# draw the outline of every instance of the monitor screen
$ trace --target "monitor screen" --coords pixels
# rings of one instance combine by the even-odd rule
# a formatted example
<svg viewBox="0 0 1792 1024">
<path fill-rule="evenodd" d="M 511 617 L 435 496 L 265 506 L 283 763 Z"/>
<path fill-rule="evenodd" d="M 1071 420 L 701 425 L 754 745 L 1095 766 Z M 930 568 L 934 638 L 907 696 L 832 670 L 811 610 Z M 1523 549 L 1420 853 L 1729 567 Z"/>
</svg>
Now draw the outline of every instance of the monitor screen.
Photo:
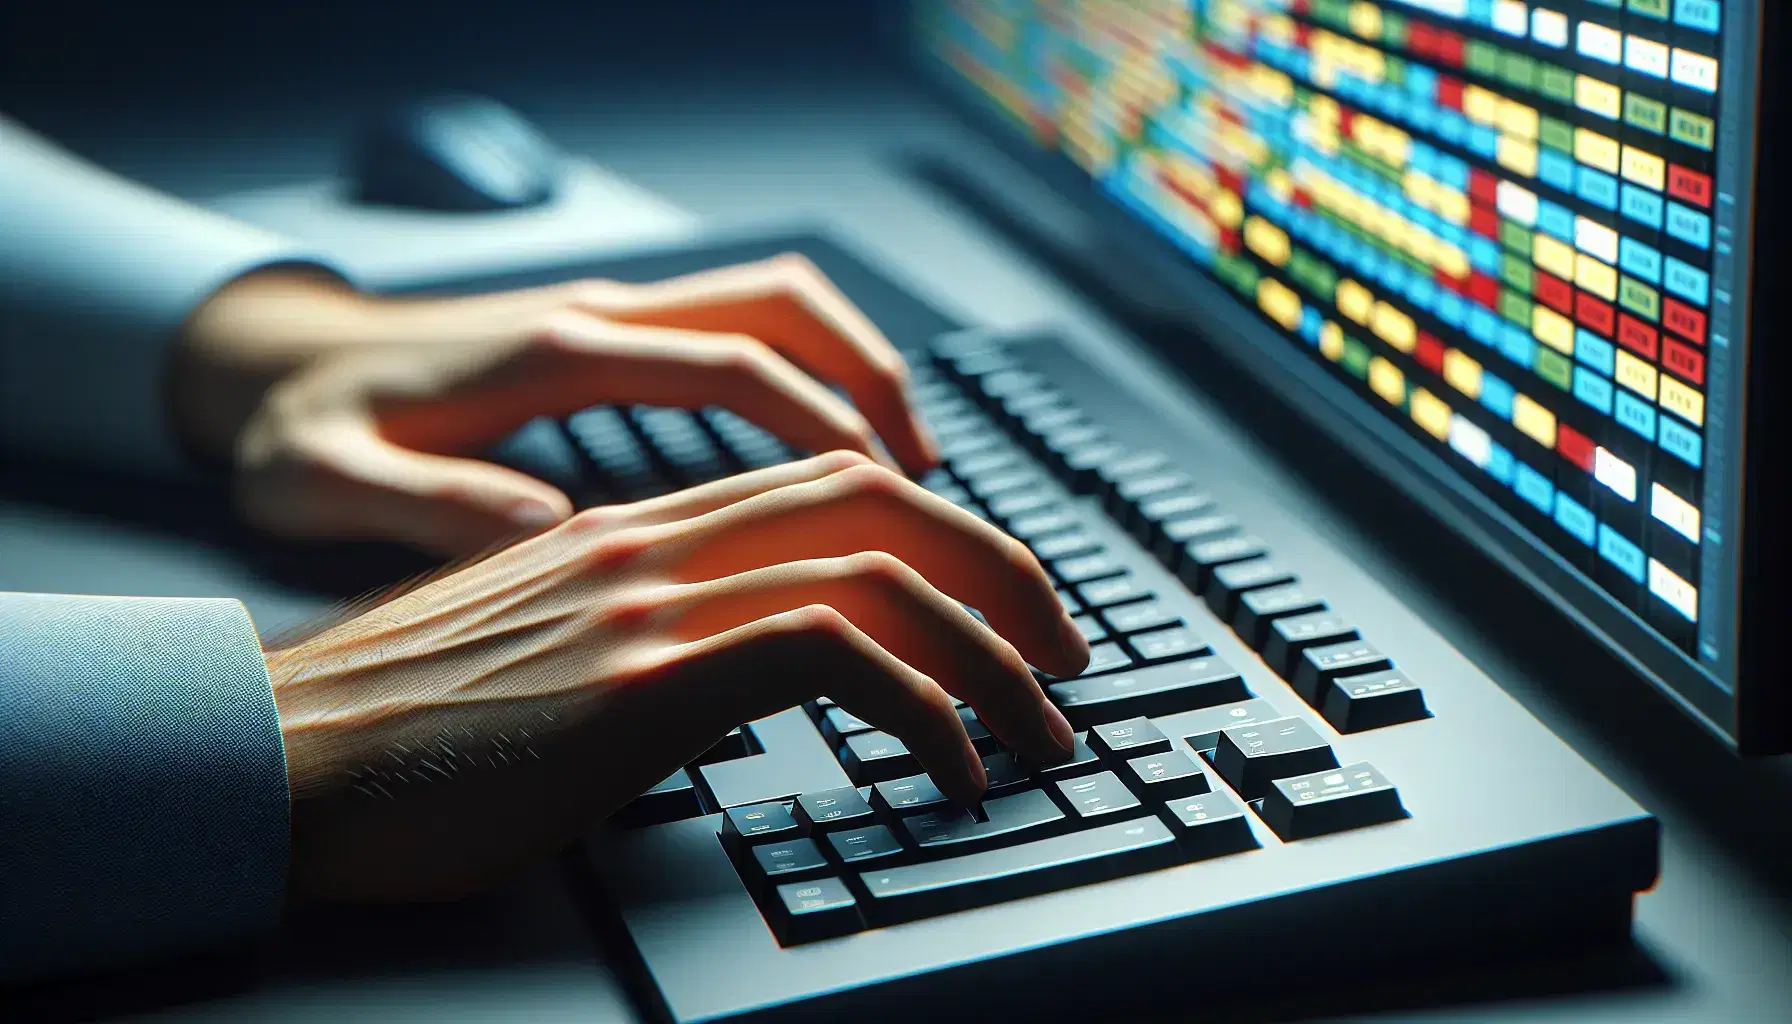
<svg viewBox="0 0 1792 1024">
<path fill-rule="evenodd" d="M 1286 359 L 1323 368 L 1334 402 L 1376 411 L 1433 474 L 1445 476 L 1497 525 L 1491 540 L 1524 564 L 1553 566 L 1550 589 L 1584 621 L 1727 734 L 1737 673 L 1739 507 L 1755 117 L 1756 5 L 1716 0 L 933 0 L 914 5 L 914 38 L 936 75 L 1008 123 L 1008 131 L 1085 177 L 1100 201 L 1179 249 Z"/>
</svg>

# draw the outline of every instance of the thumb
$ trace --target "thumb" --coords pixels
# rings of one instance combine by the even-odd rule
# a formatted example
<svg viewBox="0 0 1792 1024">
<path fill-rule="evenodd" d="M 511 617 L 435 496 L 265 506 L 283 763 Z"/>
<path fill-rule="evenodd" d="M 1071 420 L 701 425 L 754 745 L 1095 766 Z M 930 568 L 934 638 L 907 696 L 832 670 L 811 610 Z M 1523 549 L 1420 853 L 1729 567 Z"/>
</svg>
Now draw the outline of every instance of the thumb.
<svg viewBox="0 0 1792 1024">
<path fill-rule="evenodd" d="M 561 491 L 536 478 L 481 460 L 424 453 L 398 446 L 378 436 L 370 424 L 339 423 L 326 427 L 314 427 L 310 438 L 288 450 L 306 453 L 268 462 L 239 483 L 242 502 L 252 519 L 277 532 L 298 536 L 393 540 L 451 558 L 473 554 L 499 543 L 542 531 L 566 519 L 573 512 L 570 500 Z"/>
</svg>

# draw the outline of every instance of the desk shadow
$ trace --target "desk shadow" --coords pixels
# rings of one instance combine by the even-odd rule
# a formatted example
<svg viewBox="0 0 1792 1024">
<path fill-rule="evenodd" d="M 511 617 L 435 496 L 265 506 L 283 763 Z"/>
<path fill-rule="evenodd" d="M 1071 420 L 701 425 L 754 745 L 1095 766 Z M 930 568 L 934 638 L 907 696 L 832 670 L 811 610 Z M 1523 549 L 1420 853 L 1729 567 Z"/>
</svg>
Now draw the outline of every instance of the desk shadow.
<svg viewBox="0 0 1792 1024">
<path fill-rule="evenodd" d="M 376 543 L 306 542 L 273 539 L 244 524 L 233 511 L 226 487 L 215 482 L 177 483 L 14 460 L 0 474 L 0 499 L 49 507 L 174 538 L 209 549 L 226 551 L 255 573 L 275 583 L 336 602 L 378 592 L 438 567 L 429 558 L 396 545 Z"/>
<path fill-rule="evenodd" d="M 560 964 L 590 965 L 597 951 L 550 864 L 487 896 L 453 903 L 385 908 L 317 908 L 289 912 L 274 936 L 246 947 L 11 992 L 0 991 L 1 1019 L 52 1024 L 74 1024 L 188 1007 L 202 1013 L 235 1012 L 226 1001 L 314 983 L 338 984 L 346 980 L 407 977 Z"/>
</svg>

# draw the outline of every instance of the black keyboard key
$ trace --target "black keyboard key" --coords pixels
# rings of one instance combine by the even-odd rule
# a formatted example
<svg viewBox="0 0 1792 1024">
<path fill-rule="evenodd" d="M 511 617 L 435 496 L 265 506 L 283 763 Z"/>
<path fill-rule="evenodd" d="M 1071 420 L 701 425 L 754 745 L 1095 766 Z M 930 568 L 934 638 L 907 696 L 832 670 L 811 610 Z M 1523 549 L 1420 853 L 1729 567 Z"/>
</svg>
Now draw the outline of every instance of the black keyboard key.
<svg viewBox="0 0 1792 1024">
<path fill-rule="evenodd" d="M 1165 804 L 1166 818 L 1174 832 L 1178 844 L 1189 859 L 1199 859 L 1225 855 L 1255 848 L 1258 844 L 1242 807 L 1230 794 L 1218 791 L 1198 796 L 1179 798 Z"/>
<path fill-rule="evenodd" d="M 1088 666 L 1083 671 L 1082 676 L 1088 676 L 1111 671 L 1116 671 L 1129 667 L 1133 664 L 1133 658 L 1117 643 L 1108 641 L 1092 644 Z"/>
<path fill-rule="evenodd" d="M 999 404 L 1002 413 L 1012 419 L 1023 419 L 1027 416 L 1053 409 L 1068 408 L 1070 403 L 1067 397 L 1060 392 L 1049 388 L 1041 388 L 1023 393 L 1003 396 Z"/>
<path fill-rule="evenodd" d="M 938 496 L 953 504 L 966 507 L 976 503 L 968 491 L 955 483 L 945 486 L 927 488 Z"/>
<path fill-rule="evenodd" d="M 1196 796 L 1210 791 L 1211 786 L 1205 773 L 1197 762 L 1183 750 L 1173 749 L 1167 752 L 1147 755 L 1128 759 L 1125 768 L 1126 781 L 1147 803 L 1154 804 L 1176 798 Z"/>
<path fill-rule="evenodd" d="M 779 885 L 765 904 L 767 922 L 783 945 L 792 945 L 845 935 L 860 929 L 863 925 L 856 899 L 839 878 L 825 877 L 812 880 Z"/>
<path fill-rule="evenodd" d="M 842 708 L 836 706 L 825 709 L 820 723 L 822 736 L 832 745 L 837 747 L 844 742 L 845 737 L 860 733 L 874 731 L 874 727 Z"/>
<path fill-rule="evenodd" d="M 1121 759 L 1150 754 L 1164 753 L 1171 749 L 1171 741 L 1145 716 L 1094 726 L 1089 730 L 1089 745 L 1098 755 Z"/>
<path fill-rule="evenodd" d="M 1212 751 L 1217 745 L 1220 732 L 1233 726 L 1257 724 L 1285 717 L 1265 698 L 1253 698 L 1235 703 L 1188 712 L 1163 721 L 1160 727 L 1174 735 L 1180 733 L 1191 748 L 1200 751 Z"/>
<path fill-rule="evenodd" d="M 1059 500 L 1050 492 L 1042 489 L 1011 491 L 997 496 L 985 503 L 992 518 L 999 522 L 1004 522 L 1015 517 L 1043 512 L 1055 506 Z"/>
<path fill-rule="evenodd" d="M 742 845 L 763 842 L 777 842 L 798 838 L 799 827 L 792 813 L 781 802 L 770 802 L 729 808 L 725 813 L 721 833 L 725 840 Z"/>
<path fill-rule="evenodd" d="M 959 706 L 958 713 L 963 727 L 974 748 L 981 755 L 987 755 L 997 752 L 1000 748 L 999 743 L 977 716 L 975 710 L 967 706 Z"/>
<path fill-rule="evenodd" d="M 1046 692 L 1074 727 L 1081 728 L 1134 716 L 1154 717 L 1244 700 L 1251 696 L 1238 672 L 1218 657 L 1207 657 L 1092 677 L 1048 684 Z"/>
<path fill-rule="evenodd" d="M 919 762 L 899 739 L 881 731 L 873 731 L 847 736 L 839 753 L 839 759 L 849 778 L 858 786 L 918 773 Z"/>
<path fill-rule="evenodd" d="M 1023 369 L 1012 369 L 993 372 L 982 376 L 977 386 L 980 393 L 990 399 L 999 399 L 1005 396 L 1034 392 L 1047 385 L 1045 378 L 1034 371 Z"/>
<path fill-rule="evenodd" d="M 1209 512 L 1164 522 L 1157 530 L 1157 537 L 1153 545 L 1153 553 L 1162 561 L 1174 568 L 1180 568 L 1182 562 L 1188 557 L 1187 550 L 1190 545 L 1228 538 L 1240 531 L 1240 525 L 1234 517 L 1221 513 Z"/>
<path fill-rule="evenodd" d="M 1104 495 L 1112 492 L 1117 485 L 1128 479 L 1162 473 L 1170 469 L 1171 461 L 1165 453 L 1154 451 L 1143 451 L 1123 455 L 1100 466 L 1095 469 L 1096 487 L 1098 493 Z"/>
<path fill-rule="evenodd" d="M 1273 780 L 1336 768 L 1337 760 L 1331 747 L 1306 720 L 1296 717 L 1288 717 L 1256 725 L 1236 726 L 1222 731 L 1213 755 L 1214 769 L 1247 801 L 1263 796 Z"/>
<path fill-rule="evenodd" d="M 693 779 L 685 769 L 681 769 L 616 811 L 610 820 L 612 824 L 622 827 L 639 827 L 701 816 L 704 810 Z"/>
<path fill-rule="evenodd" d="M 1078 527 L 1082 524 L 1075 512 L 1061 508 L 1041 513 L 1014 517 L 1008 524 L 1008 532 L 1018 539 L 1025 541 Z"/>
<path fill-rule="evenodd" d="M 1289 679 L 1290 685 L 1308 703 L 1318 707 L 1330 681 L 1342 676 L 1363 674 L 1388 670 L 1393 667 L 1391 661 L 1373 645 L 1360 639 L 1340 643 L 1308 647 L 1302 651 L 1294 673 Z"/>
<path fill-rule="evenodd" d="M 1060 461 L 1067 477 L 1078 490 L 1086 489 L 1088 479 L 1098 465 L 1124 450 L 1121 446 L 1107 441 L 1105 431 L 1091 423 L 1071 424 L 1041 436 L 1042 450 Z"/>
<path fill-rule="evenodd" d="M 763 843 L 751 848 L 741 860 L 749 889 L 757 895 L 764 896 L 772 886 L 814 877 L 829 872 L 830 865 L 815 842 L 808 838 L 799 838 L 775 843 Z"/>
<path fill-rule="evenodd" d="M 1070 778 L 1100 770 L 1101 764 L 1099 757 L 1088 744 L 1088 732 L 1075 733 L 1072 757 L 1065 760 L 1049 764 L 1022 762 L 1022 767 L 1027 769 L 1036 777 L 1043 779 L 1057 779 Z"/>
<path fill-rule="evenodd" d="M 1182 857 L 1168 828 L 1155 818 L 1124 820 L 1062 835 L 981 853 L 861 874 L 859 878 L 867 895 L 867 914 L 873 922 L 885 925 L 1092 883 L 1177 864 Z"/>
<path fill-rule="evenodd" d="M 927 774 L 917 774 L 912 776 L 876 782 L 872 787 L 870 802 L 876 812 L 888 816 L 894 816 L 938 808 L 947 805 L 948 800 Z"/>
<path fill-rule="evenodd" d="M 1238 608 L 1232 617 L 1230 624 L 1238 636 L 1253 649 L 1262 650 L 1268 639 L 1270 623 L 1277 619 L 1324 610 L 1327 604 L 1309 592 L 1299 582 L 1252 590 L 1241 595 Z"/>
<path fill-rule="evenodd" d="M 844 787 L 837 789 L 802 794 L 795 803 L 794 816 L 803 830 L 811 835 L 831 830 L 862 827 L 871 824 L 872 810 L 856 788 Z"/>
<path fill-rule="evenodd" d="M 1143 811 L 1139 800 L 1112 771 L 1105 771 L 1088 777 L 1059 781 L 1056 785 L 1061 794 L 1078 818 L 1086 822 L 1091 819 L 1133 815 Z"/>
<path fill-rule="evenodd" d="M 1179 575 L 1197 594 L 1204 591 L 1214 569 L 1220 566 L 1264 556 L 1267 551 L 1262 541 L 1252 536 L 1233 536 L 1195 542 L 1185 545 L 1183 557 L 1177 568 Z"/>
<path fill-rule="evenodd" d="M 926 854 L 955 855 L 1003 842 L 1023 842 L 1057 829 L 1066 821 L 1065 816 L 1042 790 L 1033 789 L 982 801 L 983 821 L 962 809 L 945 808 L 898 819 L 900 831 L 904 831 L 916 848 Z"/>
<path fill-rule="evenodd" d="M 1178 472 L 1164 472 L 1155 474 L 1134 477 L 1120 481 L 1113 489 L 1107 505 L 1113 516 L 1125 526 L 1136 521 L 1136 506 L 1141 502 L 1154 498 L 1184 491 L 1193 485 L 1188 475 Z"/>
<path fill-rule="evenodd" d="M 1113 553 L 1099 553 L 1056 561 L 1050 565 L 1053 571 L 1064 584 L 1072 585 L 1106 577 L 1119 575 L 1127 571 L 1126 565 Z"/>
<path fill-rule="evenodd" d="M 835 856 L 845 866 L 871 865 L 876 862 L 893 863 L 905 853 L 902 844 L 886 826 L 879 824 L 857 829 L 828 833 L 827 841 Z"/>
<path fill-rule="evenodd" d="M 942 442 L 940 446 L 940 454 L 943 461 L 950 467 L 954 467 L 959 462 L 972 457 L 1005 449 L 1007 442 L 1004 436 L 993 430 L 987 432 L 964 434 Z"/>
<path fill-rule="evenodd" d="M 1214 510 L 1214 500 L 1202 492 L 1184 491 L 1171 494 L 1156 496 L 1139 503 L 1134 520 L 1135 532 L 1149 544 L 1154 544 L 1161 534 L 1161 527 L 1171 521 L 1212 514 Z"/>
<path fill-rule="evenodd" d="M 1215 569 L 1202 596 L 1210 608 L 1223 621 L 1229 622 L 1238 609 L 1241 596 L 1253 590 L 1296 582 L 1295 574 L 1266 557 L 1219 566 Z"/>
<path fill-rule="evenodd" d="M 1399 819 L 1408 816 L 1395 787 L 1367 762 L 1358 762 L 1333 771 L 1324 771 L 1276 780 L 1266 794 L 1260 809 L 1260 816 L 1283 840 L 1291 841 Z"/>
<path fill-rule="evenodd" d="M 1038 489 L 1046 482 L 1040 473 L 1030 468 L 1022 468 L 970 476 L 967 486 L 971 493 L 981 500 L 989 501 L 996 497 L 1025 489 Z"/>
<path fill-rule="evenodd" d="M 1078 425 L 1087 423 L 1087 417 L 1078 409 L 1068 406 L 1046 407 L 1027 412 L 1020 417 L 1020 424 L 1023 432 L 1036 442 L 1036 447 L 1043 448 L 1043 439 L 1056 432 Z"/>
<path fill-rule="evenodd" d="M 1187 627 L 1180 626 L 1131 636 L 1127 640 L 1140 661 L 1163 661 L 1192 656 L 1208 651 L 1210 646 Z"/>
<path fill-rule="evenodd" d="M 1093 554 L 1102 550 L 1102 544 L 1090 534 L 1082 530 L 1074 530 L 1032 539 L 1028 544 L 1037 559 L 1046 562 Z"/>
<path fill-rule="evenodd" d="M 1430 715 L 1420 688 L 1400 671 L 1390 670 L 1334 678 L 1326 689 L 1322 707 L 1322 715 L 1341 733 L 1359 732 L 1426 718 Z"/>
<path fill-rule="evenodd" d="M 1183 618 L 1156 599 L 1108 608 L 1097 613 L 1111 632 L 1122 634 L 1155 630 L 1182 624 Z"/>
<path fill-rule="evenodd" d="M 986 476 L 1001 475 L 1026 469 L 1027 465 L 1019 452 L 1011 448 L 988 451 L 958 460 L 952 467 L 952 472 L 959 480 L 969 483 Z"/>
<path fill-rule="evenodd" d="M 1075 615 L 1085 610 L 1080 601 L 1070 591 L 1061 588 L 1055 591 L 1065 613 Z"/>
<path fill-rule="evenodd" d="M 1293 673 L 1302 651 L 1309 647 L 1333 644 L 1357 638 L 1358 631 L 1344 616 L 1333 610 L 1317 612 L 1276 619 L 1270 625 L 1267 642 L 1262 650 L 1263 660 L 1285 680 Z"/>
<path fill-rule="evenodd" d="M 1091 615 L 1086 614 L 1073 617 L 1072 620 L 1085 640 L 1093 645 L 1107 639 L 1109 635 L 1107 630 L 1098 619 Z"/>
<path fill-rule="evenodd" d="M 756 752 L 744 729 L 737 726 L 726 733 L 715 743 L 695 760 L 693 764 L 707 764 L 744 757 Z"/>
<path fill-rule="evenodd" d="M 1008 795 L 1033 785 L 1033 780 L 1025 767 L 1011 751 L 1003 751 L 982 758 L 987 783 L 985 799 Z"/>
<path fill-rule="evenodd" d="M 1140 581 L 1130 573 L 1084 583 L 1075 587 L 1077 594 L 1087 608 L 1101 608 L 1149 598 L 1154 596 Z"/>
</svg>

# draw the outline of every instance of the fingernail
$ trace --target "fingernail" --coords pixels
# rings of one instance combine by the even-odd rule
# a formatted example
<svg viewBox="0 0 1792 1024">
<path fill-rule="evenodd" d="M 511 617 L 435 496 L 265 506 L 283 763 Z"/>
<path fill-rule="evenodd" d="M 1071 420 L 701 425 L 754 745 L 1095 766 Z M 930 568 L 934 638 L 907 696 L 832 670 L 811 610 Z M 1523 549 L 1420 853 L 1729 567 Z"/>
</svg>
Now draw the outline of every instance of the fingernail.
<svg viewBox="0 0 1792 1024">
<path fill-rule="evenodd" d="M 1090 654 L 1090 648 L 1088 642 L 1074 622 L 1065 616 L 1060 618 L 1060 640 L 1063 654 L 1070 665 L 1074 665 L 1078 672 L 1087 665 Z M 1076 672 L 1060 674 L 1075 675 Z"/>
<path fill-rule="evenodd" d="M 967 773 L 974 784 L 973 790 L 965 796 L 969 798 L 960 801 L 961 805 L 967 808 L 979 803 L 987 789 L 988 781 L 986 771 L 980 757 L 973 748 L 967 744 L 964 755 L 966 762 Z"/>
<path fill-rule="evenodd" d="M 1048 728 L 1066 755 L 1073 754 L 1075 742 L 1074 729 L 1060 710 L 1047 700 L 1044 705 Z"/>
</svg>

